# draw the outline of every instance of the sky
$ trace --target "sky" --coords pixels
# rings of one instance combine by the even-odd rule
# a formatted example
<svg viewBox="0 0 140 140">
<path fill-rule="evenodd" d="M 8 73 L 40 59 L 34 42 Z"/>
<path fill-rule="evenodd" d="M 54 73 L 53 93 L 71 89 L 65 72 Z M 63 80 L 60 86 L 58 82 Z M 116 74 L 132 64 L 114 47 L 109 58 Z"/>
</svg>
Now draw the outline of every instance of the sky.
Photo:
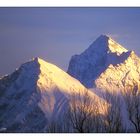
<svg viewBox="0 0 140 140">
<path fill-rule="evenodd" d="M 115 40 L 126 48 L 130 50 L 135 50 L 136 54 L 140 56 L 140 8 L 90 8 L 48 8 L 0 8 L 0 76 L 11 73 L 23 63 L 26 62 L 35 57 L 39 57 L 47 61 L 56 65 L 67 72 L 68 65 L 72 55 L 79 54 L 89 47 L 92 42 L 102 34 L 106 34 L 110 36 Z"/>
</svg>

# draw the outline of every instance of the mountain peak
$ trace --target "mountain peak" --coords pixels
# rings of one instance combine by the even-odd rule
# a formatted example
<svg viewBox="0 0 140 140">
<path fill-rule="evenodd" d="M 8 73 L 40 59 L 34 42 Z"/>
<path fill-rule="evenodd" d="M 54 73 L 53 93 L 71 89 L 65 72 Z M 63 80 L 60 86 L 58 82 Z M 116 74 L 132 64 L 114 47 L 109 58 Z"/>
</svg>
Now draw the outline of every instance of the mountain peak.
<svg viewBox="0 0 140 140">
<path fill-rule="evenodd" d="M 107 39 L 111 38 L 109 36 L 105 34 L 101 34 L 97 39 L 100 38 L 109 40 Z"/>
<path fill-rule="evenodd" d="M 40 70 L 40 67 L 49 63 L 45 61 L 39 57 L 35 57 L 33 58 L 29 61 L 25 63 L 23 63 L 19 69 L 27 69 L 25 70 L 30 69 L 28 70 L 32 69 L 36 70 Z"/>
<path fill-rule="evenodd" d="M 90 46 L 87 50 L 92 51 L 96 51 L 98 50 L 103 51 L 107 51 L 109 53 L 116 53 L 118 55 L 122 54 L 123 52 L 127 52 L 128 50 L 123 47 L 123 46 L 118 43 L 113 39 L 109 36 L 107 35 L 102 35 L 98 37 Z"/>
<path fill-rule="evenodd" d="M 37 61 L 41 59 L 42 58 L 37 57 L 33 57 L 32 60 L 33 61 Z"/>
<path fill-rule="evenodd" d="M 69 111 L 70 100 L 75 98 L 72 96 L 81 97 L 88 94 L 93 99 L 97 106 L 96 106 L 99 110 L 98 112 L 102 115 L 106 114 L 106 110 L 107 109 L 103 110 L 102 105 L 108 106 L 107 102 L 103 100 L 91 91 L 87 89 L 76 79 L 72 77 L 58 67 L 41 59 L 37 57 L 32 59 L 32 60 L 28 62 L 23 64 L 18 70 L 7 77 L 1 79 L 0 82 L 0 114 L 1 112 L 0 120 L 1 118 L 0 125 L 1 128 L 6 128 L 8 132 L 42 132 L 46 131 L 46 126 L 50 124 L 54 119 L 61 123 L 64 119 L 60 118 L 66 115 L 68 109 Z M 75 100 L 78 104 L 77 100 Z M 37 124 L 34 123 L 37 122 Z"/>
<path fill-rule="evenodd" d="M 105 34 L 102 34 L 96 39 L 100 38 L 104 39 L 109 40 L 109 39 L 114 41 L 117 42 L 109 35 Z"/>
<path fill-rule="evenodd" d="M 125 64 L 125 62 L 130 63 L 131 63 L 131 59 L 132 60 L 137 58 L 134 52 L 133 51 L 129 51 L 122 46 L 107 35 L 101 35 L 82 53 L 79 55 L 74 55 L 71 59 L 70 64 L 69 62 L 68 73 L 71 75 L 81 81 L 82 84 L 89 88 L 93 87 L 95 80 L 99 78 L 100 75 L 106 71 L 110 65 L 117 66 Z M 126 61 L 127 60 L 128 60 L 130 61 Z"/>
<path fill-rule="evenodd" d="M 42 63 L 47 61 L 45 61 L 41 58 L 39 57 L 34 57 L 34 59 L 33 57 L 31 61 L 34 62 L 41 64 Z"/>
</svg>

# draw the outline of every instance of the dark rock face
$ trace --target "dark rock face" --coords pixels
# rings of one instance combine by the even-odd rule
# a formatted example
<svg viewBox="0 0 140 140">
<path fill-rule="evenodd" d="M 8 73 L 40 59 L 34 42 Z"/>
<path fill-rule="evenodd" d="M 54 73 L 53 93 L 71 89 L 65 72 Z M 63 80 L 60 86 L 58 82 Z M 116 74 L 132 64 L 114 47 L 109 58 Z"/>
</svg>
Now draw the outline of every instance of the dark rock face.
<svg viewBox="0 0 140 140">
<path fill-rule="evenodd" d="M 104 88 L 110 84 L 106 81 L 110 78 L 114 84 L 113 86 L 115 87 L 119 84 L 119 88 L 123 86 L 127 81 L 127 77 L 126 80 L 121 81 L 121 79 L 124 79 L 123 75 L 127 75 L 128 71 L 134 71 L 132 72 L 136 74 L 129 74 L 129 76 L 138 81 L 138 76 L 136 78 L 135 75 L 139 75 L 140 75 L 140 71 L 138 68 L 140 64 L 140 60 L 135 54 L 133 51 L 129 51 L 117 43 L 109 37 L 103 35 L 96 39 L 97 40 L 91 44 L 89 48 L 79 55 L 75 55 L 71 58 L 68 69 L 68 74 L 69 74 L 77 79 L 84 85 L 88 88 L 98 87 L 102 87 L 99 85 L 104 85 L 103 89 Z M 112 73 L 116 74 L 117 72 L 118 76 L 117 75 L 111 76 Z M 119 76 L 120 79 L 118 79 Z M 128 86 L 128 84 L 125 85 Z M 116 72 L 115 71 L 116 68 Z"/>
</svg>

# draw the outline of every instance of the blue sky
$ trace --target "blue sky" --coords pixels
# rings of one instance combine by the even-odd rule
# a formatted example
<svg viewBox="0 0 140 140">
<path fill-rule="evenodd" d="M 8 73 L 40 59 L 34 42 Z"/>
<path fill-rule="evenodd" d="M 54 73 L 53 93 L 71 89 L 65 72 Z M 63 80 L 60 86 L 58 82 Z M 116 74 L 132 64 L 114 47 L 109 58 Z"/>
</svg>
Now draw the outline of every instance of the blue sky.
<svg viewBox="0 0 140 140">
<path fill-rule="evenodd" d="M 0 8 L 0 76 L 12 72 L 23 63 L 29 60 L 34 57 L 40 57 L 51 63 L 55 64 L 66 71 L 68 66 L 69 61 L 72 55 L 81 53 L 83 51 L 99 36 L 102 34 L 107 34 L 124 46 L 130 50 L 135 50 L 136 54 L 140 55 L 140 8 Z"/>
</svg>

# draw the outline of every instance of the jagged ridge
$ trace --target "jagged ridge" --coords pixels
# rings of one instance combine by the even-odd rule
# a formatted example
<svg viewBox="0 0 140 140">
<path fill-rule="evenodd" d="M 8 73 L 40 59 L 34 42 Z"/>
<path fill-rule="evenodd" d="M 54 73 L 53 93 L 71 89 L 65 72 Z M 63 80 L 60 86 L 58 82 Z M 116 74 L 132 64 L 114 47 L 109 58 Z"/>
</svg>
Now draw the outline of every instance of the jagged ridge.
<svg viewBox="0 0 140 140">
<path fill-rule="evenodd" d="M 126 49 L 109 37 L 104 35 L 102 35 L 94 41 L 90 46 L 89 48 L 79 55 L 76 55 L 72 57 L 70 62 L 69 64 L 68 73 L 74 77 L 80 80 L 82 84 L 83 84 L 88 88 L 98 87 L 106 89 L 107 86 L 109 89 L 109 84 L 112 83 L 112 89 L 114 85 L 114 89 L 119 87 L 124 88 L 129 84 L 125 84 L 129 81 L 125 79 L 120 75 L 126 75 L 129 69 L 134 74 L 130 74 L 131 79 L 137 79 L 136 81 L 138 82 L 140 72 L 138 66 L 139 68 L 140 63 L 139 59 L 133 51 L 129 51 Z M 108 82 L 108 80 L 111 74 L 113 78 L 110 78 L 110 82 Z M 123 84 L 118 86 L 118 82 Z M 134 75 L 137 75 L 137 78 L 136 77 L 134 78 Z M 104 85 L 103 87 L 100 85 Z M 120 80 L 123 79 L 123 81 Z M 123 70 L 125 71 L 120 71 Z"/>
<path fill-rule="evenodd" d="M 8 133 L 9 132 L 43 132 L 44 128 L 46 127 L 47 123 L 54 119 L 56 121 L 58 118 L 58 122 L 64 121 L 60 119 L 68 109 L 69 99 L 74 94 L 79 94 L 84 95 L 86 89 L 79 81 L 72 77 L 62 70 L 56 66 L 45 61 L 39 58 L 36 58 L 24 64 L 12 74 L 2 78 L 0 81 L 0 113 L 2 114 L 0 117 L 0 128 L 7 128 Z M 89 95 L 97 102 L 98 102 L 97 107 L 103 102 L 105 102 L 96 95 L 93 92 L 89 91 Z M 102 108 L 98 107 L 100 112 L 104 114 L 104 110 Z"/>
</svg>

